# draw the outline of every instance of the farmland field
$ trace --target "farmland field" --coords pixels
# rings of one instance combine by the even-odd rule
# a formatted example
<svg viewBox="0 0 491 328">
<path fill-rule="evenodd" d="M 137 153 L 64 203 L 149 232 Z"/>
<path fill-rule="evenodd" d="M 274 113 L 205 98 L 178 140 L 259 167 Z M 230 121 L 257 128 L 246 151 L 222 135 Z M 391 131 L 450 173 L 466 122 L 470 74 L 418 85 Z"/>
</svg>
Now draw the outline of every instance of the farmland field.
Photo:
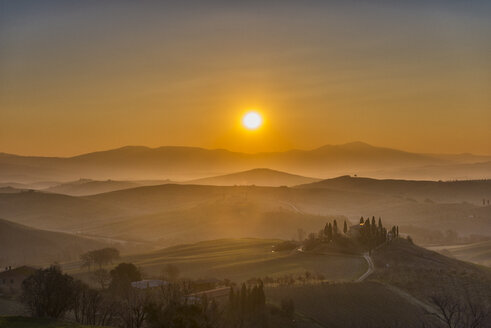
<svg viewBox="0 0 491 328">
<path fill-rule="evenodd" d="M 419 322 L 414 322 L 414 318 L 422 317 L 423 313 L 421 309 L 410 303 L 400 296 L 394 293 L 378 282 L 365 282 L 361 283 L 341 283 L 287 287 L 266 288 L 266 296 L 272 303 L 280 303 L 282 299 L 294 299 L 295 309 L 302 317 L 310 318 L 321 326 L 337 328 L 354 327 L 397 327 L 403 323 L 405 327 L 418 327 Z M 356 309 L 356 313 L 352 312 Z"/>
<path fill-rule="evenodd" d="M 302 274 L 308 271 L 312 273 L 322 274 L 328 280 L 349 281 L 354 280 L 366 271 L 367 265 L 364 259 L 360 256 L 335 253 L 324 255 L 300 253 L 294 251 L 272 252 L 272 246 L 282 241 L 271 239 L 223 239 L 221 240 L 206 241 L 193 244 L 175 246 L 152 252 L 127 256 L 123 257 L 120 261 L 133 263 L 142 269 L 147 275 L 158 276 L 166 264 L 172 264 L 178 267 L 182 277 L 191 278 L 207 278 L 212 277 L 222 279 L 226 278 L 239 283 L 252 277 L 277 276 L 287 274 Z M 82 273 L 86 271 L 79 268 L 79 263 L 71 263 L 63 266 L 70 273 Z"/>
</svg>

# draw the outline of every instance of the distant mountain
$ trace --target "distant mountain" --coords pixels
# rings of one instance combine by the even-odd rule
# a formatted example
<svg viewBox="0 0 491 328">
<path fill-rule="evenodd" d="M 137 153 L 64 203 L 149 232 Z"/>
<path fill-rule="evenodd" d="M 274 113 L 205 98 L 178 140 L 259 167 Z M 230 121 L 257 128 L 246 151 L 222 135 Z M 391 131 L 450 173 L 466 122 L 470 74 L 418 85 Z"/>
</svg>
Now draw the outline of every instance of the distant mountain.
<svg viewBox="0 0 491 328">
<path fill-rule="evenodd" d="M 296 175 L 274 170 L 263 168 L 259 168 L 241 172 L 235 173 L 213 177 L 206 178 L 188 181 L 187 184 L 208 185 L 219 185 L 223 186 L 244 185 L 269 186 L 292 186 L 300 184 L 309 183 L 320 181 L 320 179 L 313 178 Z"/>
<path fill-rule="evenodd" d="M 0 187 L 0 193 L 6 193 L 4 194 L 15 193 L 19 193 L 24 191 L 25 190 L 15 188 L 8 186 L 4 187 Z"/>
<path fill-rule="evenodd" d="M 151 148 L 136 146 L 129 146 L 111 150 L 96 152 L 68 158 L 50 157 L 35 157 L 0 154 L 0 181 L 26 182 L 54 180 L 59 181 L 77 180 L 82 176 L 90 179 L 101 180 L 146 180 L 151 179 L 155 180 L 170 179 L 180 181 L 227 174 L 264 167 L 306 176 L 327 177 L 348 174 L 368 175 L 378 177 L 389 171 L 394 173 L 397 178 L 404 177 L 404 170 L 416 170 L 412 173 L 412 178 L 417 179 L 417 171 L 429 167 L 434 167 L 436 172 L 441 165 L 446 167 L 445 178 L 456 178 L 450 165 L 463 165 L 461 160 L 445 156 L 418 154 L 388 148 L 376 147 L 360 142 L 339 145 L 328 145 L 312 150 L 295 150 L 280 152 L 249 154 L 233 152 L 221 149 L 210 150 L 192 147 L 169 147 Z M 491 177 L 491 170 L 485 166 L 475 178 Z M 473 178 L 473 171 L 467 171 L 466 177 Z M 477 161 L 482 157 L 475 157 Z"/>
<path fill-rule="evenodd" d="M 68 261 L 78 259 L 80 254 L 89 250 L 105 247 L 108 245 L 98 241 L 69 234 L 35 229 L 5 220 L 0 219 L 0 268 L 8 265 L 17 266 L 25 264 L 36 265 L 43 265 L 50 264 L 56 261 Z"/>
<path fill-rule="evenodd" d="M 84 196 L 120 190 L 133 188 L 142 186 L 146 186 L 170 183 L 170 180 L 148 181 L 120 181 L 110 180 L 100 181 L 88 179 L 81 179 L 79 180 L 60 184 L 43 190 L 43 191 L 48 192 L 76 196 Z"/>
</svg>

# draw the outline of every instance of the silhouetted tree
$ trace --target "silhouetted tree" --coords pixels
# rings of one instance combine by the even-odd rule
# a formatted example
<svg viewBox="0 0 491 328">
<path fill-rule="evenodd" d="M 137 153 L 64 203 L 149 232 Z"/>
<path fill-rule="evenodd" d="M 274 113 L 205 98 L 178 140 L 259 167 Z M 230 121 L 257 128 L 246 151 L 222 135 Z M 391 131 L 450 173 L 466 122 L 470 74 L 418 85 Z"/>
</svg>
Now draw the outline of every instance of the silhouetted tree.
<svg viewBox="0 0 491 328">
<path fill-rule="evenodd" d="M 179 269 L 176 265 L 172 264 L 166 264 L 163 270 L 163 278 L 166 279 L 173 281 L 177 279 L 178 278 L 180 273 Z"/>
<path fill-rule="evenodd" d="M 332 241 L 333 237 L 333 228 L 331 224 L 332 223 L 328 223 L 327 238 L 328 242 Z"/>
<path fill-rule="evenodd" d="M 111 278 L 111 282 L 109 287 L 110 291 L 118 295 L 124 295 L 128 292 L 131 287 L 131 282 L 137 281 L 141 280 L 141 273 L 135 265 L 131 263 L 120 263 L 117 267 L 110 271 Z"/>
<path fill-rule="evenodd" d="M 344 234 L 347 234 L 348 230 L 347 222 L 345 221 L 344 220 L 344 225 L 343 230 Z"/>
<path fill-rule="evenodd" d="M 33 316 L 40 317 L 61 318 L 66 312 L 72 308 L 75 298 L 75 286 L 73 278 L 69 275 L 63 274 L 58 266 L 51 266 L 46 269 L 40 269 L 23 281 L 22 286 L 22 295 L 21 299 Z"/>
</svg>

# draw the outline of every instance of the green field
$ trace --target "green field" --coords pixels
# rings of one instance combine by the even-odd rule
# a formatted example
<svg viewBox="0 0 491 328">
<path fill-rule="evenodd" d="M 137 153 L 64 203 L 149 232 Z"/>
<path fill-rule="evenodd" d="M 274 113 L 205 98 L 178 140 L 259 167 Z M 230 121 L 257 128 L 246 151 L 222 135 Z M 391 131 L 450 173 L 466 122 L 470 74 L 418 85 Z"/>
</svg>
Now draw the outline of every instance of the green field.
<svg viewBox="0 0 491 328">
<path fill-rule="evenodd" d="M 254 277 L 277 276 L 287 274 L 302 274 L 306 271 L 321 274 L 328 280 L 352 281 L 368 269 L 364 259 L 359 256 L 334 253 L 328 255 L 312 254 L 286 251 L 282 252 L 272 252 L 272 246 L 282 241 L 279 240 L 267 239 L 222 239 L 220 240 L 206 241 L 193 244 L 175 246 L 152 252 L 122 257 L 121 261 L 134 263 L 139 267 L 149 276 L 158 276 L 166 264 L 174 264 L 180 269 L 181 277 L 190 278 L 208 278 L 229 279 L 236 282 L 240 282 Z M 64 266 L 68 273 L 77 274 L 84 272 L 77 268 L 77 262 Z"/>
<path fill-rule="evenodd" d="M 81 328 L 90 327 L 95 328 L 95 326 L 89 326 L 81 325 L 73 323 L 58 321 L 50 319 L 38 318 L 33 318 L 14 316 L 9 317 L 0 317 L 0 327 L 3 328 Z"/>
</svg>

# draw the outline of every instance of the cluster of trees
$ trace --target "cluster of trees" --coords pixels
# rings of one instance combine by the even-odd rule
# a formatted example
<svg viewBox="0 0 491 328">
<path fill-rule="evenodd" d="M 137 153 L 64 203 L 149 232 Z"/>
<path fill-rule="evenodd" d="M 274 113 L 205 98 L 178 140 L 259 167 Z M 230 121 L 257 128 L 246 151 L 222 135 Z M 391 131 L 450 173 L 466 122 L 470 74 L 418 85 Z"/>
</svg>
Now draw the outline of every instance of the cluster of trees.
<svg viewBox="0 0 491 328">
<path fill-rule="evenodd" d="M 330 242 L 336 239 L 340 236 L 340 231 L 338 227 L 337 220 L 335 219 L 332 224 L 330 222 L 326 224 L 321 237 L 324 241 L 329 242 Z M 345 221 L 344 222 L 343 229 L 343 233 L 347 235 L 348 229 L 347 222 Z"/>
<path fill-rule="evenodd" d="M 82 282 L 66 274 L 63 274 L 58 266 L 50 266 L 49 268 L 37 270 L 34 274 L 24 280 L 22 286 L 22 294 L 21 299 L 33 317 L 47 317 L 56 319 L 62 317 L 69 311 L 73 311 L 76 321 L 84 324 L 99 325 L 105 325 L 109 323 L 116 313 L 115 301 L 109 295 L 105 295 L 96 290 L 90 288 Z"/>
<path fill-rule="evenodd" d="M 82 268 L 86 266 L 90 272 L 92 265 L 97 265 L 100 270 L 104 265 L 112 264 L 114 260 L 120 259 L 120 254 L 118 250 L 114 248 L 105 248 L 101 249 L 87 252 L 81 255 L 80 258 L 82 262 Z"/>
<path fill-rule="evenodd" d="M 325 227 L 317 233 L 310 233 L 303 243 L 302 250 L 310 250 L 324 243 L 331 244 L 330 248 L 337 248 L 344 251 L 351 251 L 358 252 L 361 246 L 365 249 L 371 250 L 387 241 L 399 236 L 399 226 L 394 226 L 388 231 L 383 225 L 380 217 L 376 223 L 375 217 L 365 219 L 361 216 L 359 225 L 355 227 L 355 231 L 350 230 L 345 220 L 341 228 L 335 218 L 332 222 L 326 223 Z"/>
<path fill-rule="evenodd" d="M 266 286 L 288 286 L 302 284 L 306 284 L 319 283 L 324 282 L 326 278 L 323 274 L 317 273 L 313 273 L 309 271 L 305 271 L 305 273 L 296 275 L 292 274 L 287 274 L 279 276 L 272 277 L 268 276 L 261 278 L 251 278 L 246 282 L 248 285 L 263 284 Z"/>
<path fill-rule="evenodd" d="M 247 287 L 245 283 L 242 285 L 240 290 L 235 291 L 234 288 L 230 288 L 228 308 L 227 325 L 229 327 L 267 327 L 267 323 L 266 300 L 264 292 L 264 287 L 262 282 L 260 282 L 252 287 Z"/>
<path fill-rule="evenodd" d="M 263 283 L 261 282 L 253 286 L 242 285 L 241 289 L 231 289 L 229 301 L 219 304 L 213 300 L 208 300 L 206 294 L 197 294 L 199 282 L 181 279 L 153 288 L 139 289 L 131 286 L 132 281 L 141 280 L 142 274 L 133 263 L 121 263 L 109 272 L 110 280 L 106 289 L 93 289 L 83 282 L 63 273 L 58 265 L 38 270 L 23 282 L 22 300 L 34 317 L 64 318 L 68 313 L 77 322 L 84 325 L 113 326 L 132 328 L 191 327 L 195 328 L 266 327 L 272 314 L 266 303 Z M 282 305 L 283 311 L 288 311 L 292 315 L 293 303 Z"/>
<path fill-rule="evenodd" d="M 131 287 L 131 282 L 141 280 L 141 272 L 133 263 L 121 263 L 109 272 L 110 280 L 109 287 L 105 290 L 91 288 L 83 282 L 63 273 L 59 266 L 51 266 L 45 269 L 39 269 L 32 275 L 24 280 L 22 287 L 22 300 L 33 317 L 63 318 L 68 312 L 72 314 L 74 319 L 81 324 L 103 326 L 109 325 L 130 328 L 140 328 L 145 324 L 149 327 L 181 327 L 170 323 L 191 320 L 190 327 L 212 327 L 208 318 L 208 302 L 188 304 L 186 296 L 193 291 L 191 282 L 182 281 L 166 285 L 156 289 L 139 289 Z M 190 313 L 194 314 L 188 317 Z"/>
<path fill-rule="evenodd" d="M 374 217 L 365 219 L 361 216 L 360 221 L 359 241 L 366 247 L 370 250 L 384 243 L 392 238 L 395 238 L 399 236 L 399 226 L 393 226 L 390 231 L 390 234 L 384 226 L 383 226 L 381 218 L 378 219 L 378 225 Z"/>
<path fill-rule="evenodd" d="M 453 328 L 483 328 L 490 327 L 491 311 L 491 306 L 489 303 L 477 301 L 467 293 L 464 295 L 460 295 L 458 299 L 447 294 L 441 294 L 432 296 L 428 301 L 434 311 L 427 311 L 428 319 L 423 321 L 422 328 L 438 328 L 442 327 Z"/>
</svg>

